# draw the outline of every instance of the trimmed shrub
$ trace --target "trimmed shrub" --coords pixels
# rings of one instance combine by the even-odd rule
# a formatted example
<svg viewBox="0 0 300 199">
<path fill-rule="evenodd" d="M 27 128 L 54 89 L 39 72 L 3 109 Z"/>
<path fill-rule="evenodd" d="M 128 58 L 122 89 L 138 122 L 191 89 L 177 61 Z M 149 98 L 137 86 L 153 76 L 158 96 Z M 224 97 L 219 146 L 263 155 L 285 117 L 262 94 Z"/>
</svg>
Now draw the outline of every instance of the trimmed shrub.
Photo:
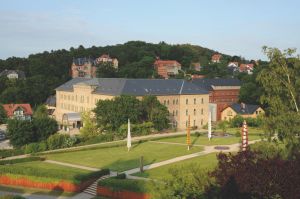
<svg viewBox="0 0 300 199">
<path fill-rule="evenodd" d="M 0 158 L 4 158 L 13 156 L 22 155 L 24 154 L 24 150 L 20 149 L 1 149 L 0 152 Z"/>
<path fill-rule="evenodd" d="M 70 137 L 69 135 L 65 134 L 53 134 L 55 135 L 51 135 L 47 140 L 47 145 L 49 150 L 51 150 L 63 148 L 74 146 L 76 142 L 76 137 Z"/>
<path fill-rule="evenodd" d="M 23 158 L 8 160 L 2 160 L 0 161 L 0 165 L 14 164 L 19 163 L 29 162 L 38 161 L 43 161 L 44 159 L 45 158 L 37 157 L 26 157 L 28 158 Z"/>
<path fill-rule="evenodd" d="M 197 137 L 200 137 L 201 135 L 201 133 L 197 131 L 198 132 L 196 132 L 193 134 Z"/>
<path fill-rule="evenodd" d="M 26 199 L 24 197 L 17 195 L 3 195 L 5 196 L 0 196 L 0 199 Z"/>
<path fill-rule="evenodd" d="M 144 181 L 142 180 L 124 179 L 118 179 L 115 177 L 111 178 L 109 178 L 98 182 L 98 185 L 111 188 L 114 191 L 124 191 L 122 190 L 137 192 L 141 193 L 145 193 L 149 192 L 149 182 Z"/>
<path fill-rule="evenodd" d="M 119 174 L 114 178 L 119 179 L 126 179 L 126 174 L 124 173 L 120 173 L 122 174 Z"/>
<path fill-rule="evenodd" d="M 148 135 L 152 133 L 154 129 L 154 126 L 152 122 L 145 122 L 141 124 L 131 124 L 131 132 L 132 136 Z M 126 137 L 128 129 L 128 124 L 123 124 L 119 129 L 119 134 L 123 136 L 124 137 Z"/>
</svg>

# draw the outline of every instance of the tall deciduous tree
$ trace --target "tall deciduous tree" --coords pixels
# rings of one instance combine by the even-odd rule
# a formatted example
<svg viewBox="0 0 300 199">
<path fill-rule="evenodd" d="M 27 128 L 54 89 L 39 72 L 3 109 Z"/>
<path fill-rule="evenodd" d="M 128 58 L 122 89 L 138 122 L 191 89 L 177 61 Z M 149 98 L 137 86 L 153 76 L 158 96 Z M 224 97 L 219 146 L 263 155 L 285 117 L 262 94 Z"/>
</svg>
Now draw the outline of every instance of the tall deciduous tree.
<svg viewBox="0 0 300 199">
<path fill-rule="evenodd" d="M 99 135 L 100 131 L 98 128 L 94 117 L 92 117 L 91 112 L 92 111 L 86 111 L 81 114 L 82 122 L 83 122 L 83 126 L 80 130 L 81 135 L 85 138 L 91 138 L 96 136 Z"/>
<path fill-rule="evenodd" d="M 262 69 L 257 78 L 263 89 L 263 94 L 260 101 L 268 106 L 266 123 L 269 128 L 268 130 L 278 134 L 280 139 L 288 141 L 289 145 L 292 145 L 298 142 L 296 135 L 299 135 L 300 131 L 300 114 L 299 110 L 300 100 L 300 61 L 299 57 L 295 56 L 296 49 L 288 49 L 283 52 L 276 48 L 272 48 L 264 47 L 263 50 L 270 60 L 270 63 Z"/>
</svg>

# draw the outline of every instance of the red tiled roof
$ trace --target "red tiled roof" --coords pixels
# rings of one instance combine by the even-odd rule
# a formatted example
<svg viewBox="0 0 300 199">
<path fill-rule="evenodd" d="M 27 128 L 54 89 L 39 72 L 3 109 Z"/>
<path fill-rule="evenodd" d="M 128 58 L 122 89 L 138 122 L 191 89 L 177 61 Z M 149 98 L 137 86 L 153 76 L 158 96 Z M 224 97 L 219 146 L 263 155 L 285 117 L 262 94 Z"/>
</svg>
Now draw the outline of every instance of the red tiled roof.
<svg viewBox="0 0 300 199">
<path fill-rule="evenodd" d="M 111 57 L 107 54 L 104 54 L 99 57 L 101 58 L 109 58 Z"/>
<path fill-rule="evenodd" d="M 23 108 L 24 112 L 24 115 L 31 115 L 33 114 L 30 104 L 3 104 L 4 109 L 6 112 L 8 117 L 10 117 L 14 115 L 14 111 L 18 108 L 20 107 Z"/>
<path fill-rule="evenodd" d="M 161 64 L 166 64 L 168 65 L 171 64 L 169 65 L 174 64 L 180 65 L 180 63 L 175 60 L 156 60 L 154 63 L 154 65 Z"/>
<path fill-rule="evenodd" d="M 239 67 L 241 71 L 245 71 L 249 69 L 249 70 L 253 70 L 254 66 L 254 64 L 240 64 L 240 67 Z"/>
<path fill-rule="evenodd" d="M 214 60 L 218 60 L 223 56 L 220 54 L 214 54 L 211 59 Z"/>
</svg>

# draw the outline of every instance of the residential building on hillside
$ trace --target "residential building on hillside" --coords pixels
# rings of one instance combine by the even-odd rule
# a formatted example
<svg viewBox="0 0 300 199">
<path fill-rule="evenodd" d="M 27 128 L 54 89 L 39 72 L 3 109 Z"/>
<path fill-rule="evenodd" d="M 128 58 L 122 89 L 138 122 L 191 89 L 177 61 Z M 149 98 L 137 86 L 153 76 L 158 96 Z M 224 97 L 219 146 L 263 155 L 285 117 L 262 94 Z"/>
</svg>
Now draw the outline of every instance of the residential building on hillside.
<svg viewBox="0 0 300 199">
<path fill-rule="evenodd" d="M 31 120 L 33 113 L 32 109 L 31 108 L 30 104 L 4 104 L 3 107 L 6 112 L 8 118 L 12 119 L 25 120 Z"/>
<path fill-rule="evenodd" d="M 209 103 L 216 104 L 216 113 L 212 113 L 216 115 L 216 119 L 217 121 L 221 119 L 221 113 L 223 109 L 229 106 L 234 103 L 238 102 L 238 99 L 241 83 L 238 79 L 231 78 L 227 79 L 218 78 L 212 79 L 207 79 L 203 78 L 205 79 L 194 79 L 192 82 L 198 86 L 203 88 L 209 91 Z"/>
<path fill-rule="evenodd" d="M 228 67 L 232 67 L 237 68 L 239 67 L 239 63 L 237 62 L 229 62 L 228 65 Z"/>
<path fill-rule="evenodd" d="M 96 78 L 97 64 L 104 63 L 111 63 L 114 68 L 118 69 L 118 60 L 115 58 L 111 58 L 109 55 L 105 54 L 96 59 L 88 58 L 79 58 L 73 59 L 73 62 L 71 66 L 71 74 L 72 78 L 81 77 L 92 78 Z"/>
<path fill-rule="evenodd" d="M 0 77 L 7 77 L 9 79 L 25 79 L 25 73 L 23 71 L 17 70 L 5 70 L 0 73 Z"/>
<path fill-rule="evenodd" d="M 253 74 L 254 64 L 240 64 L 239 68 L 239 72 L 246 72 L 248 74 Z"/>
<path fill-rule="evenodd" d="M 175 60 L 163 60 L 157 59 L 154 63 L 154 68 L 158 74 L 166 79 L 168 79 L 170 75 L 171 76 L 177 75 L 181 69 L 181 64 Z"/>
<path fill-rule="evenodd" d="M 264 114 L 264 110 L 258 105 L 254 105 L 241 103 L 235 103 L 231 105 L 223 110 L 221 114 L 221 120 L 227 120 L 227 121 L 234 118 L 236 115 L 240 115 L 244 118 L 255 118 L 259 115 Z"/>
<path fill-rule="evenodd" d="M 117 69 L 118 69 L 118 60 L 115 58 L 111 58 L 108 54 L 104 54 L 102 55 L 98 58 L 95 60 L 97 64 L 102 63 L 111 63 L 114 68 Z"/>
<path fill-rule="evenodd" d="M 191 69 L 192 69 L 196 71 L 200 71 L 201 70 L 201 66 L 200 62 L 194 62 L 196 63 L 191 63 Z"/>
<path fill-rule="evenodd" d="M 211 57 L 211 62 L 214 63 L 220 63 L 222 56 L 221 54 L 217 53 L 215 54 Z"/>
<path fill-rule="evenodd" d="M 170 119 L 172 126 L 182 130 L 186 129 L 189 114 L 191 118 L 191 125 L 200 128 L 207 124 L 209 96 L 208 91 L 196 85 L 190 81 L 178 79 L 170 79 L 166 80 L 162 79 L 135 79 L 113 78 L 75 78 L 56 88 L 56 92 L 57 106 L 55 112 L 55 119 L 63 126 L 68 126 L 71 128 L 81 127 L 81 113 L 84 111 L 88 111 L 94 109 L 98 100 L 112 99 L 117 96 L 124 95 L 136 96 L 140 100 L 143 96 L 150 95 L 157 96 L 158 100 L 167 107 L 170 113 Z"/>
</svg>

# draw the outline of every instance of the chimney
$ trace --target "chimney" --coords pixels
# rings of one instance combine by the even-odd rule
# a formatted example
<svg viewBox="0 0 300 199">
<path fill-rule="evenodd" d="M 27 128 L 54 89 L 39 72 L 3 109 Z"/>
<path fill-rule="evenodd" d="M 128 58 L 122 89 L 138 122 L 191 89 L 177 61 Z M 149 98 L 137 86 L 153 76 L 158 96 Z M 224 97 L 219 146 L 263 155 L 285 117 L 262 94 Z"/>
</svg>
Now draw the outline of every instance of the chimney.
<svg viewBox="0 0 300 199">
<path fill-rule="evenodd" d="M 241 108 L 243 112 L 245 109 L 245 103 L 241 103 Z"/>
</svg>

